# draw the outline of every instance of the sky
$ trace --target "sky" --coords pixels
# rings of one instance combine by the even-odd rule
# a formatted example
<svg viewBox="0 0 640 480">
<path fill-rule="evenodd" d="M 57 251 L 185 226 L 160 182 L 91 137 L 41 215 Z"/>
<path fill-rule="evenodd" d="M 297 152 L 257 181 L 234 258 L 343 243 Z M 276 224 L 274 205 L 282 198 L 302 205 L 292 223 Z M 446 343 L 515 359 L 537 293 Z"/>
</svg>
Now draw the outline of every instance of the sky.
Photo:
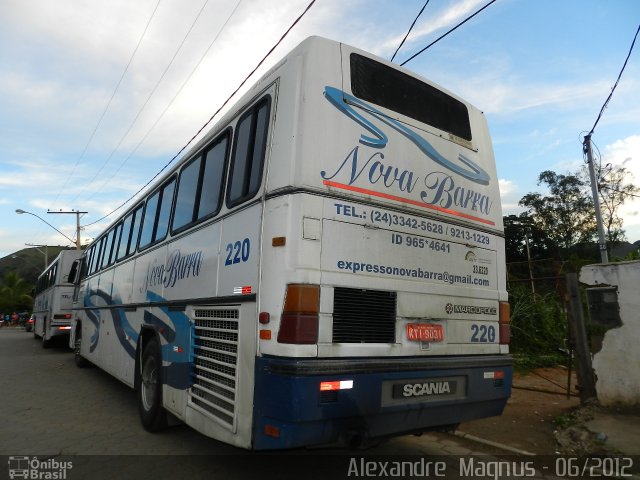
<svg viewBox="0 0 640 480">
<path fill-rule="evenodd" d="M 309 4 L 308 0 L 131 0 L 0 0 L 0 258 L 25 248 L 25 244 L 68 245 L 75 236 L 76 216 L 72 214 L 50 215 L 47 211 L 82 211 L 82 242 L 98 236 L 116 217 L 98 221 L 143 187 L 190 139 L 230 95 Z M 590 130 L 623 65 L 640 20 L 640 0 L 498 0 L 494 4 L 404 66 L 466 99 L 486 114 L 493 141 L 504 214 L 521 212 L 518 202 L 527 192 L 545 192 L 536 179 L 544 169 L 567 174 L 583 166 L 582 137 Z M 325 36 L 390 59 L 425 0 L 318 0 L 247 84 L 247 88 L 300 41 L 311 35 Z M 627 168 L 630 182 L 640 185 L 640 45 L 636 45 L 620 82 L 592 137 L 599 161 Z M 485 4 L 488 0 L 431 0 L 394 61 L 400 64 Z M 621 211 L 628 240 L 640 240 L 640 199 L 627 203 Z M 16 215 L 17 208 L 34 214 Z"/>
</svg>

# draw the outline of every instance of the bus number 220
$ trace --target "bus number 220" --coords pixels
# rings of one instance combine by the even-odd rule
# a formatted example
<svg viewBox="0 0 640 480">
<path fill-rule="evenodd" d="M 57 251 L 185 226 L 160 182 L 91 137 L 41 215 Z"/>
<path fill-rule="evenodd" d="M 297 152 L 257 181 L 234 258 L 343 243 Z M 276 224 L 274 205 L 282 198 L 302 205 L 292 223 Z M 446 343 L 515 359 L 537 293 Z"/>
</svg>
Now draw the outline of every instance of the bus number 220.
<svg viewBox="0 0 640 480">
<path fill-rule="evenodd" d="M 471 342 L 475 343 L 477 342 L 484 343 L 486 342 L 491 343 L 495 342 L 496 338 L 496 331 L 494 326 L 472 324 L 471 327 L 472 333 Z"/>
<path fill-rule="evenodd" d="M 225 266 L 236 264 L 248 261 L 250 254 L 250 240 L 247 238 L 241 241 L 237 241 L 233 243 L 228 243 L 226 247 L 227 255 L 225 262 Z"/>
</svg>

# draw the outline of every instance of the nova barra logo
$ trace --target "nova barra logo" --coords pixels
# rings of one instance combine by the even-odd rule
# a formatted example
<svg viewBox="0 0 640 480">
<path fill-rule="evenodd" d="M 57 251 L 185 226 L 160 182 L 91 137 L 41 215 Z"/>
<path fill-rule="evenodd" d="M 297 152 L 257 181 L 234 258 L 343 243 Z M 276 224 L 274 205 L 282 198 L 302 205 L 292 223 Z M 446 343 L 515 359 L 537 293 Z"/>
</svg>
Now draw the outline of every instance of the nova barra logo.
<svg viewBox="0 0 640 480">
<path fill-rule="evenodd" d="M 490 225 L 495 223 L 486 218 L 491 214 L 493 199 L 481 188 L 469 188 L 469 183 L 460 184 L 460 177 L 481 187 L 489 185 L 491 176 L 473 161 L 460 153 L 456 162 L 449 160 L 439 152 L 423 137 L 403 124 L 390 118 L 377 109 L 357 98 L 333 87 L 325 86 L 325 96 L 330 103 L 369 132 L 372 136 L 361 134 L 358 145 L 352 148 L 337 167 L 330 171 L 324 170 L 320 172 L 325 185 L 403 202 L 437 210 Z M 398 167 L 394 160 L 386 158 L 382 151 L 388 143 L 388 136 L 377 126 L 350 105 L 361 106 L 372 116 L 401 134 L 410 141 L 426 156 L 441 168 L 432 170 L 415 171 Z M 372 190 L 360 185 L 370 185 Z"/>
<path fill-rule="evenodd" d="M 177 282 L 187 278 L 199 277 L 203 259 L 203 252 L 199 251 L 186 254 L 182 254 L 180 250 L 174 250 L 169 256 L 165 264 L 149 264 L 145 280 L 144 290 L 162 285 L 166 288 L 173 288 Z"/>
</svg>

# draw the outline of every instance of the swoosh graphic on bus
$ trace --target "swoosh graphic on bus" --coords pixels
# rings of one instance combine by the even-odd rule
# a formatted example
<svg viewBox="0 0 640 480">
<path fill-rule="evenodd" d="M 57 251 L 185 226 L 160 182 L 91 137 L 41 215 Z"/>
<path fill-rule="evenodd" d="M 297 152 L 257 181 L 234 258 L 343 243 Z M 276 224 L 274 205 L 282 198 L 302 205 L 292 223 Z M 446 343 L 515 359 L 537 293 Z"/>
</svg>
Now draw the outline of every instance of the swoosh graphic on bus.
<svg viewBox="0 0 640 480">
<path fill-rule="evenodd" d="M 135 345 L 137 342 L 138 335 L 126 318 L 124 310 L 120 308 L 108 310 L 111 317 L 118 340 L 130 358 L 135 358 Z M 96 329 L 90 340 L 90 353 L 96 349 L 99 342 L 100 334 L 100 323 L 101 314 L 100 310 L 87 310 L 87 316 Z M 92 308 L 100 308 L 91 299 L 95 297 L 99 298 L 103 301 L 105 305 L 115 305 L 112 296 L 101 290 L 90 291 L 88 297 L 88 301 L 85 301 L 85 306 Z"/>
<path fill-rule="evenodd" d="M 190 330 L 188 317 L 182 312 L 171 312 L 166 306 L 159 309 L 173 322 L 173 327 L 156 315 L 145 309 L 143 316 L 143 323 L 152 326 L 164 339 L 167 343 L 161 346 L 163 361 L 167 361 L 167 365 L 162 365 L 163 375 L 166 384 L 178 389 L 185 389 L 190 387 L 193 382 L 191 374 L 192 370 L 190 354 L 186 356 L 178 354 L 173 351 L 173 344 L 178 343 L 187 350 L 190 344 Z M 123 308 L 111 308 L 109 311 L 118 341 L 130 358 L 135 358 L 136 348 L 139 335 L 130 323 Z M 85 297 L 86 315 L 95 328 L 94 332 L 90 339 L 90 352 L 94 352 L 98 345 L 100 337 L 101 315 L 101 307 L 96 304 L 94 299 L 100 298 L 104 305 L 111 306 L 117 303 L 112 296 L 101 290 L 91 291 Z M 147 299 L 154 302 L 165 301 L 161 296 L 148 292 Z"/>
<path fill-rule="evenodd" d="M 388 142 L 388 138 L 386 134 L 369 120 L 353 109 L 349 103 L 362 107 L 381 121 L 402 134 L 416 145 L 421 151 L 438 164 L 478 184 L 486 185 L 490 184 L 490 176 L 481 167 L 461 153 L 458 156 L 459 161 L 469 169 L 453 163 L 441 154 L 425 139 L 399 122 L 390 118 L 380 111 L 363 101 L 334 87 L 325 86 L 325 95 L 328 101 L 346 115 L 355 121 L 371 133 L 374 137 L 367 136 L 363 134 L 360 137 L 360 143 L 375 148 L 384 148 Z"/>
<path fill-rule="evenodd" d="M 331 181 L 327 180 L 323 180 L 323 184 L 326 186 L 345 190 L 383 198 L 417 206 L 445 213 L 478 222 L 488 225 L 495 226 L 495 222 L 461 212 L 421 202 L 415 200 L 397 196 L 363 188 Z"/>
</svg>

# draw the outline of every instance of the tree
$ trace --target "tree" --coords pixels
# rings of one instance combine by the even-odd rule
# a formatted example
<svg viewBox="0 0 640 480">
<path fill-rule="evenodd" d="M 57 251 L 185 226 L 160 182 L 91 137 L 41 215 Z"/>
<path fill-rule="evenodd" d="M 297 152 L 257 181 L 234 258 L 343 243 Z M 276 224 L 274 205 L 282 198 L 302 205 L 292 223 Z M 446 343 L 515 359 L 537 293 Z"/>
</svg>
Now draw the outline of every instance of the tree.
<svg viewBox="0 0 640 480">
<path fill-rule="evenodd" d="M 619 216 L 619 209 L 629 198 L 640 195 L 640 189 L 628 181 L 634 177 L 626 168 L 607 164 L 606 166 L 596 165 L 596 172 L 597 186 L 604 226 L 606 231 L 606 239 L 608 243 L 615 243 L 625 240 L 625 233 L 623 229 L 623 220 Z M 585 183 L 590 183 L 588 168 L 585 166 L 581 170 L 580 175 Z"/>
<path fill-rule="evenodd" d="M 520 200 L 519 204 L 527 208 L 527 213 L 532 219 L 535 226 L 546 233 L 549 239 L 562 248 L 568 250 L 577 243 L 593 241 L 596 231 L 593 203 L 589 195 L 585 194 L 585 182 L 577 175 L 570 174 L 564 175 L 548 170 L 542 172 L 538 178 L 538 185 L 545 183 L 549 190 L 549 195 L 545 196 L 539 193 L 528 193 Z"/>
<path fill-rule="evenodd" d="M 0 285 L 0 308 L 3 310 L 13 310 L 18 311 L 31 309 L 33 303 L 33 299 L 30 294 L 32 286 L 28 284 L 15 272 L 8 272 L 5 275 L 2 285 Z"/>
<path fill-rule="evenodd" d="M 547 235 L 545 231 L 539 228 L 532 217 L 526 211 L 517 215 L 511 215 L 503 217 L 505 233 L 505 238 L 506 256 L 507 262 L 519 262 L 528 260 L 527 247 L 527 242 L 529 245 L 529 253 L 532 260 L 547 258 L 551 258 L 556 256 L 558 248 L 557 244 Z"/>
</svg>

